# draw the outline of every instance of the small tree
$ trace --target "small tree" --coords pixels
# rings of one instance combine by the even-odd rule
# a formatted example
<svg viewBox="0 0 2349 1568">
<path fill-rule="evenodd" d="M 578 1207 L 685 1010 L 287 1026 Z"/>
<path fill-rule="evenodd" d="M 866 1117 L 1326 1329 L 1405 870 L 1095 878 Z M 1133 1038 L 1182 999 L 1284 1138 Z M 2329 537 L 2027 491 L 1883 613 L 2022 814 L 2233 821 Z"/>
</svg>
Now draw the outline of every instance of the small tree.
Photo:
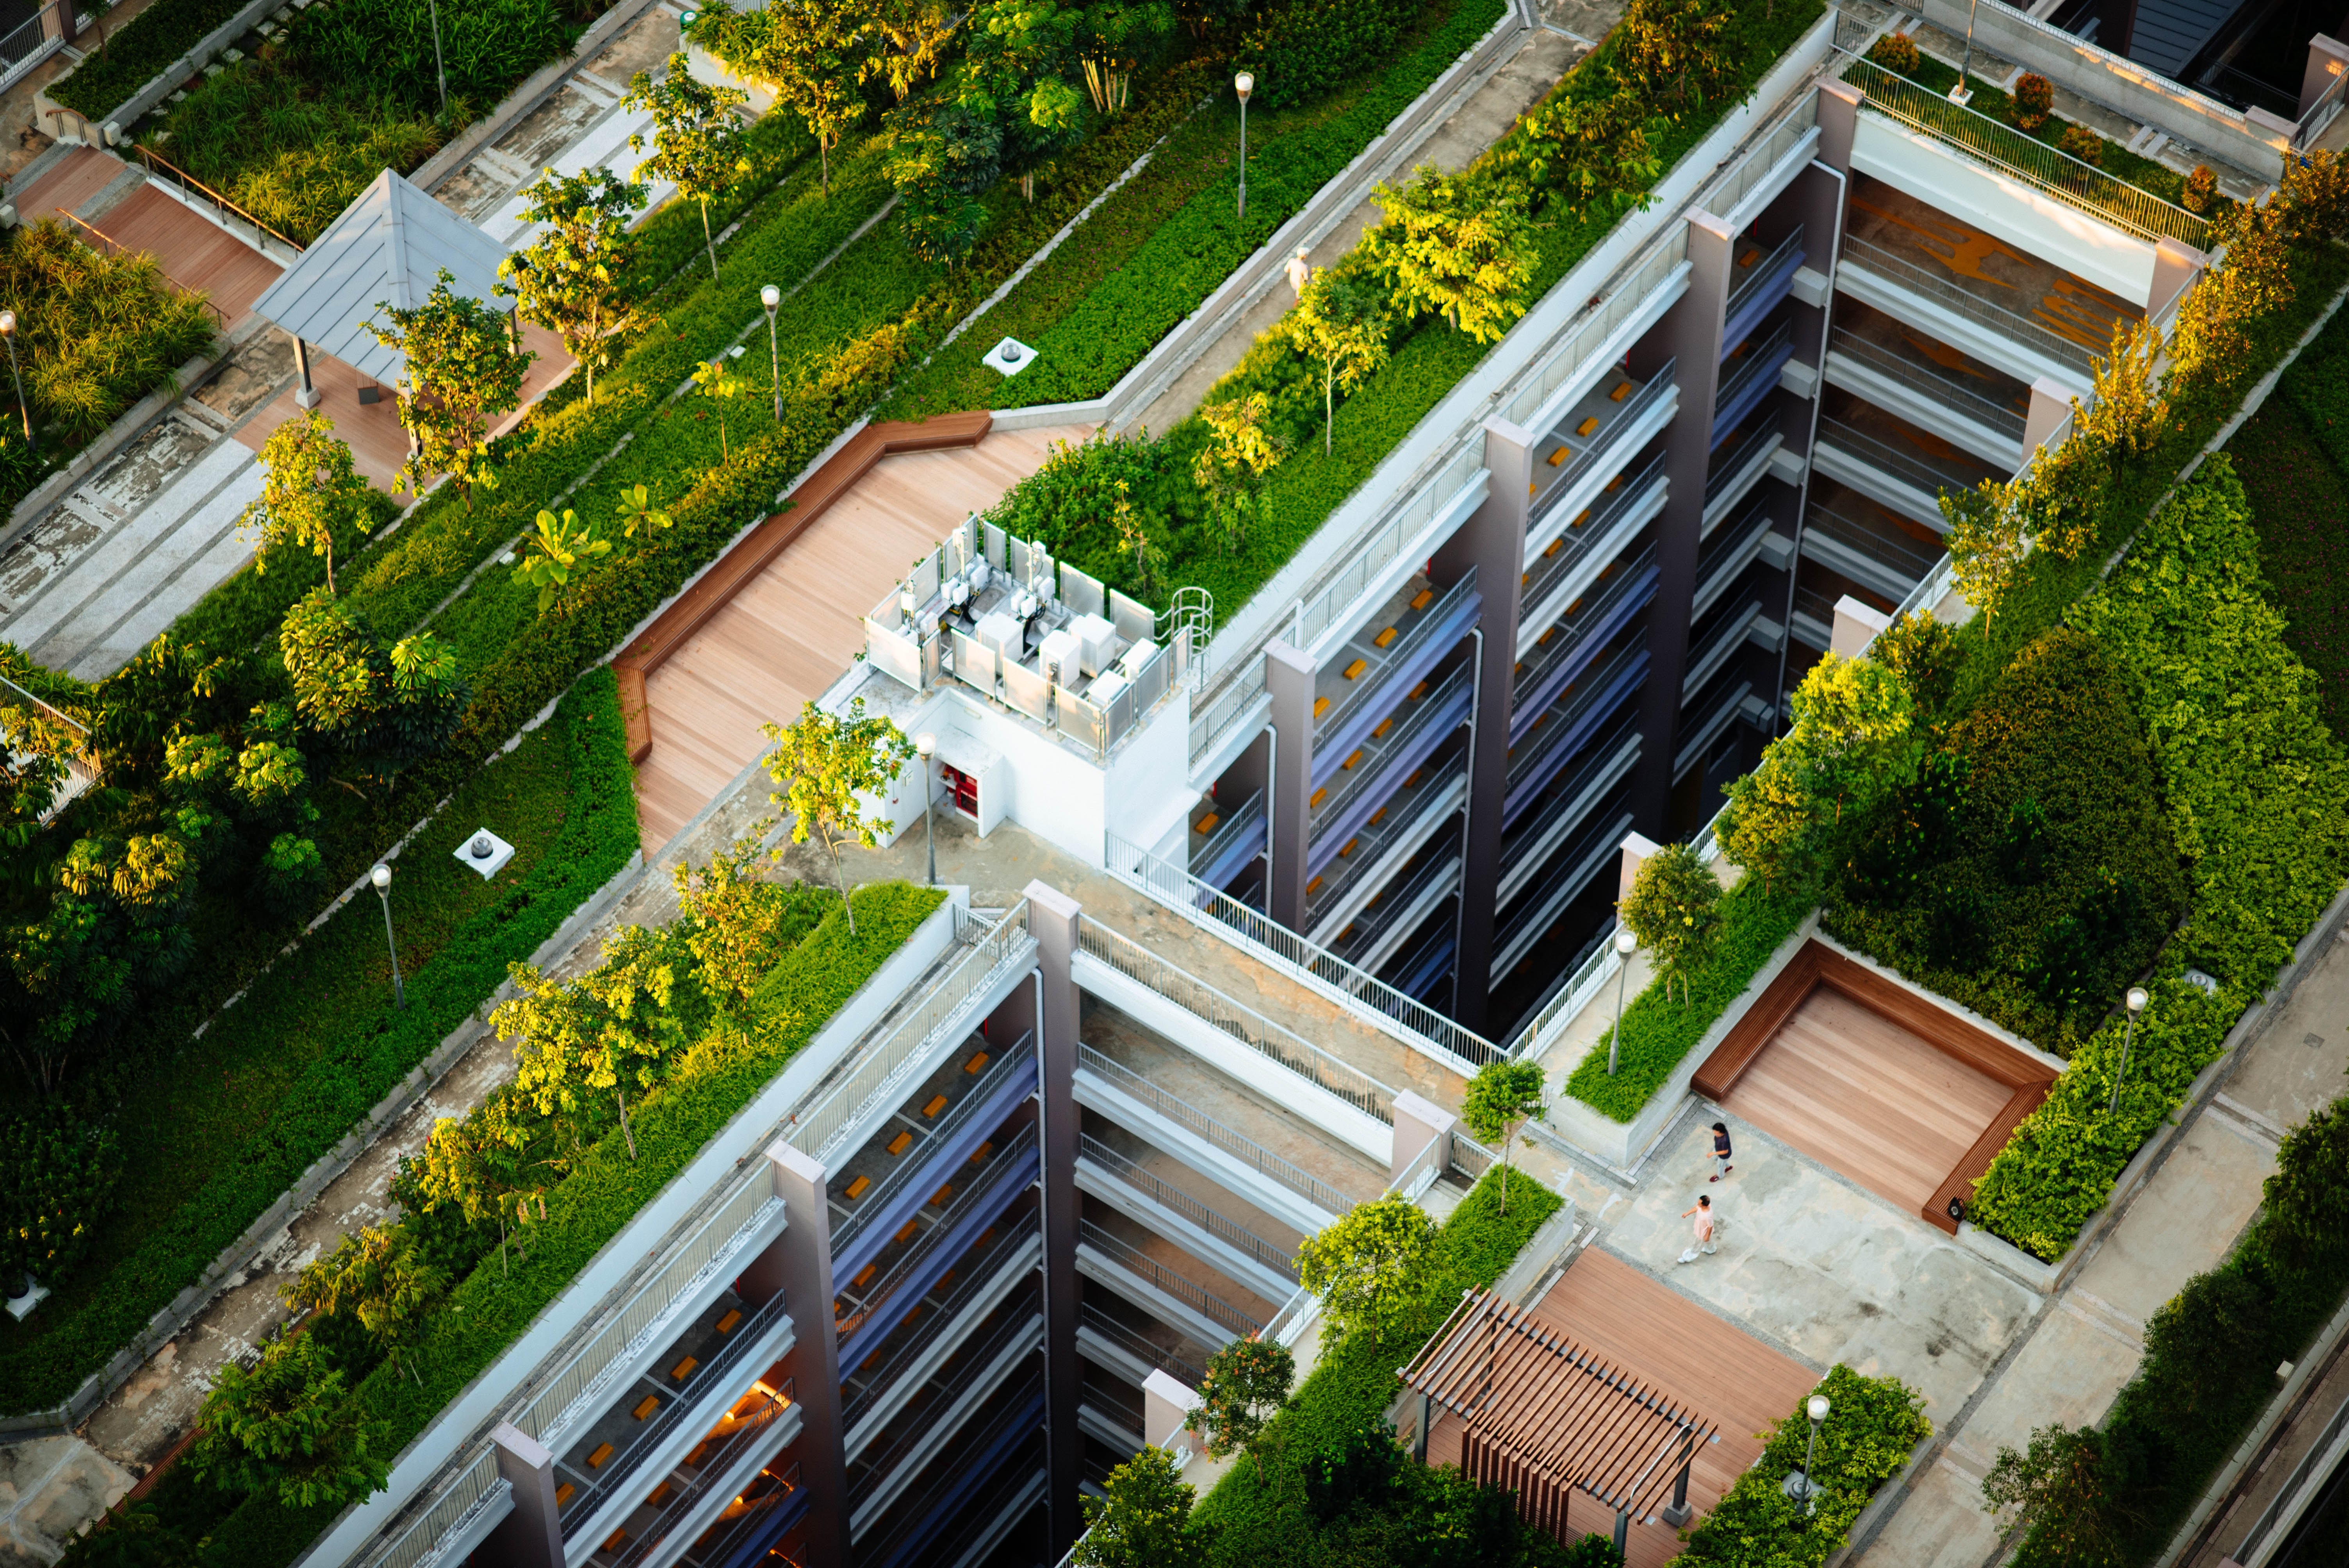
<svg viewBox="0 0 2349 1568">
<path fill-rule="evenodd" d="M 946 0 L 881 0 L 864 8 L 872 20 L 874 46 L 863 62 L 860 79 L 883 78 L 899 105 L 905 103 L 916 87 L 934 77 L 957 32 L 960 7 L 949 5 Z"/>
<path fill-rule="evenodd" d="M 19 1282 L 27 1276 L 55 1284 L 85 1254 L 122 1171 L 119 1142 L 111 1129 L 85 1119 L 60 1098 L 51 1098 L 24 1112 L 0 1119 L 0 1285 L 9 1296 L 18 1294 Z"/>
<path fill-rule="evenodd" d="M 1447 174 L 1431 165 L 1423 165 L 1410 184 L 1399 190 L 1381 182 L 1373 192 L 1386 220 L 1364 236 L 1361 251 L 1369 267 L 1391 280 L 1395 304 L 1410 315 L 1440 312 L 1453 327 L 1485 344 L 1498 340 L 1526 308 L 1526 294 L 1539 257 L 1534 224 L 1525 212 L 1525 196 L 1511 186 L 1471 174 Z"/>
<path fill-rule="evenodd" d="M 1237 554 L 1242 542 L 1246 521 L 1253 508 L 1253 489 L 1285 456 L 1285 443 L 1267 428 L 1270 399 L 1259 391 L 1221 402 L 1203 405 L 1198 413 L 1209 435 L 1194 457 L 1193 481 L 1208 499 L 1214 514 L 1222 521 L 1228 547 Z"/>
<path fill-rule="evenodd" d="M 734 372 L 729 357 L 722 356 L 696 366 L 692 378 L 704 395 L 714 398 L 721 432 L 721 461 L 731 461 L 727 428 L 727 406 L 749 388 L 748 380 Z"/>
<path fill-rule="evenodd" d="M 2025 73 L 2016 80 L 2013 93 L 2015 123 L 2024 130 L 2035 130 L 2046 122 L 2052 111 L 2054 101 L 2054 88 L 2049 79 L 2034 73 Z"/>
<path fill-rule="evenodd" d="M 2069 1429 L 2058 1424 L 2033 1431 L 2026 1452 L 2002 1447 L 1981 1489 L 1987 1509 L 2029 1529 L 2037 1560 L 2063 1563 L 2071 1568 L 2115 1568 L 2130 1560 L 2126 1549 L 2131 1520 L 2114 1486 L 2106 1435 L 2093 1427 Z"/>
<path fill-rule="evenodd" d="M 1279 1343 L 1251 1337 L 1233 1341 L 1211 1357 L 1203 1373 L 1192 1426 L 1199 1432 L 1211 1457 L 1219 1459 L 1244 1449 L 1253 1453 L 1258 1482 L 1264 1479 L 1261 1456 L 1255 1444 L 1289 1396 L 1296 1377 L 1293 1355 Z"/>
<path fill-rule="evenodd" d="M 2022 562 L 2028 550 L 2021 508 L 2013 504 L 2012 487 L 1986 479 L 1973 490 L 1941 490 L 1938 500 L 1948 527 L 1944 535 L 1951 560 L 1953 582 L 1964 598 L 1982 614 L 1986 624 L 1993 621 L 2018 584 Z"/>
<path fill-rule="evenodd" d="M 1832 803 L 1831 824 L 1839 828 L 1847 810 L 1857 815 L 1913 779 L 1925 748 L 1914 722 L 1914 702 L 1897 672 L 1869 659 L 1845 659 L 1830 652 L 1811 667 L 1790 699 L 1791 736 L 1805 769 L 1805 789 L 1814 800 Z"/>
<path fill-rule="evenodd" d="M 866 717 L 862 696 L 854 698 L 843 715 L 834 716 L 808 701 L 800 718 L 788 727 L 767 723 L 763 733 L 778 745 L 765 761 L 769 773 L 783 790 L 771 795 L 771 802 L 792 814 L 792 837 L 795 844 L 820 838 L 833 860 L 852 935 L 856 928 L 841 851 L 849 842 L 876 850 L 890 824 L 885 818 L 864 816 L 864 797 L 882 795 L 895 783 L 914 754 L 914 745 L 887 716 Z"/>
<path fill-rule="evenodd" d="M 609 360 L 608 340 L 639 323 L 636 279 L 631 274 L 632 220 L 647 205 L 647 188 L 596 165 L 579 174 L 558 176 L 550 169 L 524 191 L 526 222 L 544 226 L 529 246 L 500 263 L 500 294 L 516 300 L 517 315 L 556 334 L 585 373 L 589 403 L 595 402 L 595 370 Z"/>
<path fill-rule="evenodd" d="M 325 559 L 327 592 L 335 592 L 334 558 L 338 531 L 356 533 L 364 529 L 359 509 L 367 482 L 356 473 L 350 448 L 333 435 L 334 422 L 315 407 L 284 422 L 267 438 L 258 456 L 265 475 L 263 493 L 246 506 L 240 519 L 240 531 L 249 531 L 256 542 L 255 573 L 265 573 L 269 552 L 285 546 L 305 548 Z"/>
<path fill-rule="evenodd" d="M 516 580 L 538 589 L 537 608 L 543 615 L 574 573 L 583 569 L 586 562 L 607 553 L 614 548 L 609 541 L 599 538 L 596 524 L 581 522 L 575 512 L 566 508 L 559 519 L 544 509 L 537 514 L 534 532 L 523 538 L 524 557 L 516 566 Z"/>
<path fill-rule="evenodd" d="M 419 1256 L 414 1235 L 403 1226 L 377 1224 L 344 1235 L 335 1252 L 314 1261 L 278 1293 L 287 1305 L 328 1316 L 348 1316 L 374 1346 L 390 1357 L 396 1367 L 404 1367 L 403 1356 L 422 1336 L 431 1312 L 448 1290 L 449 1279 Z"/>
<path fill-rule="evenodd" d="M 1086 1495 L 1081 1501 L 1087 1530 L 1073 1552 L 1077 1568 L 1186 1568 L 1204 1560 L 1203 1543 L 1197 1537 L 1190 1517 L 1195 1489 L 1182 1481 L 1170 1451 L 1147 1445 L 1107 1477 L 1102 1497 Z"/>
<path fill-rule="evenodd" d="M 1113 481 L 1111 521 L 1122 548 L 1133 552 L 1135 567 L 1135 584 L 1137 593 L 1148 593 L 1157 583 L 1164 554 L 1149 531 L 1147 517 L 1132 500 L 1130 481 L 1121 477 Z"/>
<path fill-rule="evenodd" d="M 519 1097 L 508 1085 L 465 1119 L 440 1118 L 435 1123 L 418 1170 L 418 1187 L 426 1212 L 454 1203 L 470 1225 L 494 1219 L 499 1228 L 499 1253 L 502 1274 L 507 1273 L 506 1249 L 509 1222 L 526 1222 L 533 1198 L 543 1212 L 543 1184 L 532 1179 L 532 1163 L 525 1152 L 527 1141 L 512 1113 Z"/>
<path fill-rule="evenodd" d="M 473 487 L 494 488 L 485 434 L 489 419 L 520 407 L 522 385 L 534 354 L 516 348 L 504 315 L 478 300 L 452 292 L 453 274 L 442 267 L 425 305 L 401 311 L 379 301 L 375 309 L 389 325 L 368 324 L 380 344 L 404 355 L 407 367 L 398 387 L 399 420 L 410 434 L 414 447 L 394 482 L 420 495 L 427 474 L 446 473 L 468 496 Z"/>
<path fill-rule="evenodd" d="M 777 939 L 793 909 L 792 888 L 759 878 L 752 868 L 761 856 L 756 830 L 726 851 L 714 851 L 701 868 L 681 860 L 672 874 L 689 947 L 698 965 L 699 978 L 711 993 L 731 1003 L 745 1002 L 775 962 Z"/>
<path fill-rule="evenodd" d="M 870 43 L 869 25 L 862 9 L 833 0 L 802 0 L 792 5 L 771 5 L 734 18 L 720 1 L 703 14 L 725 17 L 719 25 L 732 36 L 742 69 L 771 88 L 781 105 L 797 113 L 819 146 L 821 190 L 829 196 L 829 149 L 862 119 L 865 105 L 859 88 Z"/>
<path fill-rule="evenodd" d="M 1506 1214 L 1511 1141 L 1526 1121 L 1543 1118 L 1544 1075 L 1537 1062 L 1497 1058 L 1484 1065 L 1468 1084 L 1461 1115 L 1479 1141 L 1499 1143 L 1503 1155 L 1500 1212 Z"/>
<path fill-rule="evenodd" d="M 1360 1204 L 1303 1243 L 1298 1252 L 1299 1279 L 1305 1288 L 1323 1297 L 1325 1313 L 1340 1336 L 1362 1326 L 1380 1332 L 1413 1302 L 1434 1243 L 1435 1225 L 1425 1212 L 1399 1195 L 1391 1193 L 1372 1202 Z"/>
<path fill-rule="evenodd" d="M 1282 330 L 1297 349 L 1324 363 L 1325 456 L 1334 449 L 1334 387 L 1343 384 L 1351 392 L 1387 361 L 1392 320 L 1386 298 L 1371 281 L 1341 268 L 1324 268 L 1311 279 L 1297 304 L 1283 320 Z"/>
<path fill-rule="evenodd" d="M 1813 815 L 1796 747 L 1788 736 L 1781 736 L 1764 750 L 1760 766 L 1728 785 L 1727 800 L 1716 833 L 1725 856 L 1750 874 L 1760 878 L 1765 890 L 1775 891 L 1797 880 L 1806 866 L 1813 840 Z"/>
<path fill-rule="evenodd" d="M 356 611 L 321 588 L 295 604 L 280 626 L 280 647 L 298 715 L 308 728 L 379 773 L 388 773 L 438 748 L 458 723 L 471 696 L 450 650 L 431 633 L 413 634 L 386 651 Z"/>
<path fill-rule="evenodd" d="M 266 1345 L 257 1364 L 249 1370 L 232 1362 L 223 1366 L 200 1412 L 198 1435 L 187 1456 L 196 1473 L 224 1491 L 271 1494 L 286 1508 L 304 1509 L 338 1506 L 385 1488 L 389 1468 L 375 1452 L 338 1372 L 312 1336 L 283 1336 Z"/>
<path fill-rule="evenodd" d="M 640 483 L 622 490 L 618 497 L 616 519 L 623 526 L 624 537 L 633 540 L 641 526 L 648 534 L 673 527 L 672 516 L 654 504 L 651 492 L 646 485 Z"/>
<path fill-rule="evenodd" d="M 1676 980 L 1685 1006 L 1690 999 L 1690 974 L 1709 955 L 1717 934 L 1721 885 L 1692 844 L 1669 844 L 1643 862 L 1619 912 L 1665 978 L 1667 1000 Z"/>
<path fill-rule="evenodd" d="M 531 965 L 513 964 L 509 972 L 522 996 L 501 1005 L 491 1014 L 490 1024 L 501 1037 L 517 1040 L 515 1088 L 544 1116 L 580 1109 L 584 1094 L 609 1091 L 615 1098 L 621 1130 L 632 1161 L 637 1156 L 625 1099 L 629 1083 L 650 1088 L 667 1057 L 682 1043 L 675 1020 L 668 1015 L 676 980 L 672 967 L 636 942 L 626 956 L 609 960 L 574 982 L 550 979 Z"/>
<path fill-rule="evenodd" d="M 646 71 L 637 72 L 621 108 L 652 114 L 657 151 L 638 167 L 673 183 L 681 194 L 698 203 L 713 280 L 719 275 L 707 205 L 736 174 L 749 171 L 750 162 L 741 153 L 743 129 L 734 110 L 749 99 L 743 89 L 703 84 L 691 74 L 688 57 L 680 51 L 669 57 L 665 79 L 656 84 Z M 631 151 L 644 151 L 645 135 L 636 132 L 628 138 Z"/>
</svg>

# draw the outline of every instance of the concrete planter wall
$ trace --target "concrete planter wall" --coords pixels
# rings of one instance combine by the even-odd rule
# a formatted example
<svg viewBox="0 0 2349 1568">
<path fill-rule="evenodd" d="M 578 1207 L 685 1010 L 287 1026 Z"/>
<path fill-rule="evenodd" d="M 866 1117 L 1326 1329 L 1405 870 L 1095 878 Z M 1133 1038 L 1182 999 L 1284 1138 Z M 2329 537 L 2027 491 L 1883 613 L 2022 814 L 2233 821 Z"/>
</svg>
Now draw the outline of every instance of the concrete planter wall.
<svg viewBox="0 0 2349 1568">
<path fill-rule="evenodd" d="M 36 122 L 57 139 L 114 146 L 137 119 L 147 114 L 254 27 L 286 4 L 288 0 L 253 0 L 118 107 L 93 120 L 54 102 L 45 88 L 36 95 Z"/>
</svg>

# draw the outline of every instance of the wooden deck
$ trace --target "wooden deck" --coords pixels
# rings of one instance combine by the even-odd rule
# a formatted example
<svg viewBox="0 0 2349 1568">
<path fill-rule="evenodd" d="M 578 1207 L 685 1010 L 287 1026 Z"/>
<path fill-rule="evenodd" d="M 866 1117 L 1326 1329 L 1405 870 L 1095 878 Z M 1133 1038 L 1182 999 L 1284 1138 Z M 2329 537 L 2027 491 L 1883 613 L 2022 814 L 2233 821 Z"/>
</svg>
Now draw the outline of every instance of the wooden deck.
<svg viewBox="0 0 2349 1568">
<path fill-rule="evenodd" d="M 1806 996 L 1739 1078 L 1725 1104 L 1740 1117 L 1913 1213 L 1923 1211 L 1947 1176 L 2005 1107 L 2015 1090 L 1834 988 L 1820 985 Z"/>
<path fill-rule="evenodd" d="M 1701 1449 L 1692 1468 L 1690 1501 L 1702 1519 L 1763 1451 L 1759 1433 L 1789 1415 L 1817 1381 L 1816 1374 L 1757 1341 L 1640 1271 L 1595 1248 L 1586 1249 L 1534 1309 L 1565 1334 L 1641 1377 L 1652 1379 L 1720 1423 L 1721 1439 Z M 1630 1526 L 1626 1568 L 1661 1568 L 1682 1549 L 1677 1532 L 1661 1522 Z M 1571 1530 L 1611 1533 L 1614 1521 L 1603 1503 L 1578 1492 L 1568 1502 Z M 1458 1462 L 1462 1429 L 1456 1418 L 1446 1417 L 1431 1428 L 1427 1458 L 1430 1463 Z"/>
<path fill-rule="evenodd" d="M 862 619 L 918 556 L 932 548 L 969 511 L 984 510 L 1045 460 L 1056 441 L 1083 439 L 1089 426 L 990 433 L 975 449 L 885 457 L 647 678 L 657 744 L 637 774 L 637 800 L 643 837 L 648 845 L 664 844 L 764 749 L 763 724 L 788 721 L 843 674 L 863 646 Z"/>
<path fill-rule="evenodd" d="M 88 223 L 99 236 L 123 249 L 153 254 L 165 276 L 182 290 L 206 294 L 233 328 L 249 314 L 253 302 L 282 272 L 280 263 L 264 256 L 150 183 L 135 191 Z M 20 218 L 26 222 L 50 216 L 88 242 L 89 230 L 62 215 L 76 213 L 127 170 L 129 166 L 111 154 L 82 147 L 55 166 L 18 200 Z"/>
</svg>

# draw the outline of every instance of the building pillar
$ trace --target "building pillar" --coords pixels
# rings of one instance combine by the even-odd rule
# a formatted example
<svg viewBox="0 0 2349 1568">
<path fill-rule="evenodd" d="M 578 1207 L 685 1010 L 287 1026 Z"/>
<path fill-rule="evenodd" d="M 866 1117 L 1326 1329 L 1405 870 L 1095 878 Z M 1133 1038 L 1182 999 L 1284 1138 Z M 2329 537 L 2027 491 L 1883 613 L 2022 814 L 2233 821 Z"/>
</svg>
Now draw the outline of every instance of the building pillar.
<svg viewBox="0 0 2349 1568">
<path fill-rule="evenodd" d="M 1495 921 L 1521 587 L 1523 583 L 1534 451 L 1539 438 L 1509 421 L 1490 418 L 1484 425 L 1485 463 L 1491 476 L 1486 499 L 1435 554 L 1433 577 L 1446 588 L 1474 569 L 1482 605 L 1478 624 L 1482 634 L 1476 686 L 1452 1015 L 1464 1027 L 1481 1032 L 1490 1026 L 1487 1011 Z"/>
<path fill-rule="evenodd" d="M 1277 639 L 1265 648 L 1267 688 L 1271 699 L 1272 757 L 1268 798 L 1270 840 L 1267 912 L 1277 923 L 1301 935 L 1305 934 L 1305 893 L 1309 838 L 1315 663 L 1306 654 Z"/>
<path fill-rule="evenodd" d="M 1433 1156 L 1439 1172 L 1451 1163 L 1453 1136 L 1458 1118 L 1408 1090 L 1398 1090 L 1393 1098 L 1393 1141 L 1391 1163 L 1391 1184 L 1397 1182 L 1432 1145 L 1437 1145 Z"/>
<path fill-rule="evenodd" d="M 2032 385 L 2023 441 L 2023 464 L 2018 473 L 2028 469 L 2037 450 L 2071 415 L 2074 397 L 2069 388 L 2049 377 L 2040 377 Z"/>
<path fill-rule="evenodd" d="M 1669 817 L 1707 477 L 1712 460 L 1712 430 L 1736 235 L 1712 214 L 1692 208 L 1687 214 L 1688 255 L 1692 269 L 1688 289 L 1631 356 L 1632 375 L 1645 380 L 1672 360 L 1679 390 L 1678 410 L 1665 435 L 1665 464 L 1670 484 L 1666 504 L 1656 522 L 1660 583 L 1647 622 L 1648 674 L 1640 700 L 1641 749 L 1630 799 L 1637 830 L 1654 838 L 1670 837 Z"/>
<path fill-rule="evenodd" d="M 1072 1094 L 1081 1025 L 1081 999 L 1071 969 L 1078 944 L 1080 904 L 1044 882 L 1032 881 L 1022 892 L 1029 903 L 1030 930 L 1039 944 L 1041 994 L 1037 1010 L 1041 1098 L 1042 1204 L 1046 1381 L 1047 1506 L 1050 1554 L 1055 1560 L 1083 1533 L 1081 1492 L 1083 1440 L 1078 1423 L 1081 1383 L 1077 1354 L 1078 1283 L 1074 1266 L 1079 1201 L 1074 1182 L 1080 1114 Z"/>
<path fill-rule="evenodd" d="M 1693 1514 L 1687 1500 L 1692 1460 L 1685 1460 L 1675 1476 L 1672 1501 L 1661 1511 L 1661 1518 L 1666 1524 L 1675 1529 L 1682 1528 L 1688 1524 Z"/>
<path fill-rule="evenodd" d="M 1661 845 L 1640 833 L 1634 832 L 1626 836 L 1619 845 L 1620 856 L 1618 906 L 1630 896 L 1641 868 L 1661 851 Z"/>
<path fill-rule="evenodd" d="M 309 352 L 305 342 L 297 335 L 289 335 L 292 338 L 300 383 L 295 396 L 296 406 L 305 410 L 316 408 L 322 398 L 314 385 Z"/>
<path fill-rule="evenodd" d="M 1145 1442 L 1172 1451 L 1176 1439 L 1187 1431 L 1192 1414 L 1200 1402 L 1196 1392 L 1161 1369 L 1153 1368 L 1143 1385 Z"/>
<path fill-rule="evenodd" d="M 1816 156 L 1818 161 L 1844 175 L 1849 173 L 1858 108 L 1865 96 L 1862 90 L 1838 79 L 1820 83 L 1816 110 L 1820 138 Z"/>
<path fill-rule="evenodd" d="M 510 1422 L 501 1422 L 492 1429 L 491 1437 L 499 1473 L 512 1487 L 513 1511 L 492 1532 L 484 1545 L 484 1558 L 508 1568 L 565 1568 L 552 1452 Z"/>
<path fill-rule="evenodd" d="M 1847 594 L 1841 597 L 1835 605 L 1830 654 L 1849 660 L 1861 656 L 1875 636 L 1891 624 L 1892 617 Z"/>
<path fill-rule="evenodd" d="M 2207 254 L 2173 238 L 2165 237 L 2157 242 L 2154 275 L 2147 304 L 2147 316 L 2159 315 L 2193 285 L 2209 262 Z"/>
<path fill-rule="evenodd" d="M 2349 65 L 2349 46 L 2321 33 L 2312 36 L 2308 46 L 2303 77 L 2294 121 L 2304 120 L 2311 109 Z"/>
<path fill-rule="evenodd" d="M 773 1173 L 774 1191 L 786 1204 L 785 1227 L 776 1244 L 781 1275 L 791 1283 L 792 1315 L 798 1365 L 794 1392 L 802 1415 L 801 1465 L 811 1502 L 807 1523 L 809 1568 L 847 1568 L 850 1540 L 839 1357 L 825 1169 L 811 1157 L 779 1139 L 765 1151 Z"/>
</svg>

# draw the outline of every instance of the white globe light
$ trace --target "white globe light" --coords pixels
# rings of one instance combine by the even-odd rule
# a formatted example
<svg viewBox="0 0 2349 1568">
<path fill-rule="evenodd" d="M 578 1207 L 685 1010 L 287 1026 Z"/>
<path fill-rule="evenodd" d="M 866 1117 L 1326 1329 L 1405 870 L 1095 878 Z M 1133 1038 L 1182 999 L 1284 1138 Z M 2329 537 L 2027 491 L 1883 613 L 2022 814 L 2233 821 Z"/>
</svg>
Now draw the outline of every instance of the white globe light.
<svg viewBox="0 0 2349 1568">
<path fill-rule="evenodd" d="M 380 892 L 388 889 L 391 882 L 392 874 L 389 866 L 385 863 L 378 863 L 371 870 L 370 880 L 373 885 Z"/>
<path fill-rule="evenodd" d="M 1237 91 L 1241 99 L 1245 100 L 1251 95 L 1254 85 L 1254 78 L 1251 73 L 1243 72 L 1236 75 L 1235 83 Z"/>
<path fill-rule="evenodd" d="M 1614 946 L 1619 954 L 1627 959 L 1637 950 L 1639 944 L 1635 934 L 1627 928 L 1619 928 L 1614 939 Z"/>
<path fill-rule="evenodd" d="M 1806 1409 L 1809 1418 L 1816 1423 L 1823 1422 L 1826 1418 L 1831 1408 L 1829 1400 L 1823 1395 L 1813 1395 L 1807 1401 Z"/>
<path fill-rule="evenodd" d="M 2127 992 L 2126 1003 L 2128 1012 L 2133 1016 L 2142 1013 L 2149 1001 L 2149 994 L 2143 987 L 2132 987 Z"/>
<path fill-rule="evenodd" d="M 781 296 L 781 290 L 776 285 L 769 284 L 762 287 L 761 296 L 764 308 L 771 312 L 778 308 Z"/>
</svg>

